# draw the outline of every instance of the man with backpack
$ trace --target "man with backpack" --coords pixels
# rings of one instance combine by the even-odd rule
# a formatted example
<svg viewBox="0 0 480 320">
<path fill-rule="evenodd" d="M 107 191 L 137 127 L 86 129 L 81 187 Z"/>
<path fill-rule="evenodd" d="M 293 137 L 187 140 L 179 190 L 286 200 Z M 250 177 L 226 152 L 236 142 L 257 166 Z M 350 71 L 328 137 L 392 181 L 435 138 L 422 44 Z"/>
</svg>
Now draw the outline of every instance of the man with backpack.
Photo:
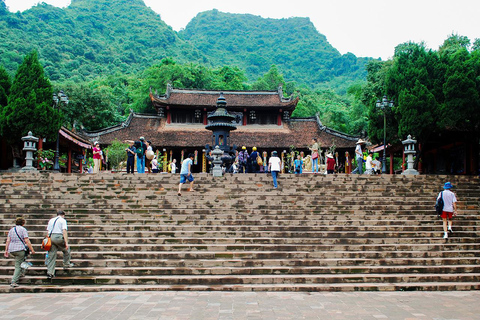
<svg viewBox="0 0 480 320">
<path fill-rule="evenodd" d="M 436 208 L 443 200 L 443 208 L 440 215 L 443 221 L 443 226 L 444 234 L 443 238 L 447 240 L 449 233 L 453 233 L 452 226 L 452 218 L 457 215 L 457 211 L 456 204 L 457 200 L 455 194 L 451 190 L 453 187 L 449 181 L 444 184 L 444 191 L 440 192 L 437 198 L 437 203 Z"/>
<path fill-rule="evenodd" d="M 244 145 L 242 148 L 242 152 L 241 150 L 238 155 L 239 171 L 241 173 L 247 173 L 248 171 L 247 163 L 249 156 L 247 149 Z"/>
</svg>

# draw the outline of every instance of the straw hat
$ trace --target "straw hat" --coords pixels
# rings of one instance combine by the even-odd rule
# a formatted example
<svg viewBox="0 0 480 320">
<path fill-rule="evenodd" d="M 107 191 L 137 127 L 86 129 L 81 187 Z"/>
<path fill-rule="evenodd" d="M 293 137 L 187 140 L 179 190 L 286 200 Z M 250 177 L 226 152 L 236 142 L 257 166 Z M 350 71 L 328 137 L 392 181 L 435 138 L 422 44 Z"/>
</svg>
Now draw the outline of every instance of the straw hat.
<svg viewBox="0 0 480 320">
<path fill-rule="evenodd" d="M 367 142 L 365 141 L 364 140 L 360 138 L 356 143 L 357 144 L 364 144 Z"/>
<path fill-rule="evenodd" d="M 331 158 L 333 159 L 333 155 L 330 153 L 329 152 L 326 156 L 326 157 Z"/>
</svg>

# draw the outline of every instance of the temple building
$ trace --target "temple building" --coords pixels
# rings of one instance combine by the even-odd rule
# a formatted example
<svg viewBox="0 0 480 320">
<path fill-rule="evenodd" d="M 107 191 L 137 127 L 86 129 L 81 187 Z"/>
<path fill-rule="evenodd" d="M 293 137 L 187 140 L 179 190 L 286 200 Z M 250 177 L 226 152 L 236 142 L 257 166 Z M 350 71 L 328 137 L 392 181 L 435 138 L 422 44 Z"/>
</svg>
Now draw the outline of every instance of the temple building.
<svg viewBox="0 0 480 320">
<path fill-rule="evenodd" d="M 306 118 L 291 118 L 299 99 L 284 97 L 281 86 L 275 91 L 220 91 L 185 89 L 177 89 L 168 85 L 165 94 L 150 92 L 150 98 L 156 110 L 156 114 L 145 114 L 131 113 L 126 121 L 118 125 L 93 132 L 81 133 L 91 141 L 99 141 L 101 145 L 109 145 L 112 141 L 137 140 L 141 136 L 151 141 L 155 149 L 170 160 L 174 158 L 180 161 L 190 153 L 195 153 L 194 172 L 205 172 L 205 146 L 214 144 L 211 131 L 204 128 L 210 124 L 208 116 L 215 111 L 217 100 L 222 93 L 225 99 L 227 111 L 234 116 L 232 123 L 238 128 L 230 133 L 230 144 L 236 146 L 238 150 L 245 145 L 250 153 L 255 145 L 259 152 L 266 155 L 275 150 L 280 154 L 285 154 L 291 151 L 291 147 L 309 154 L 308 146 L 312 144 L 312 138 L 316 138 L 323 151 L 334 146 L 338 154 L 338 161 L 343 163 L 347 150 L 352 155 L 358 138 L 328 128 L 322 124 L 318 117 Z"/>
</svg>

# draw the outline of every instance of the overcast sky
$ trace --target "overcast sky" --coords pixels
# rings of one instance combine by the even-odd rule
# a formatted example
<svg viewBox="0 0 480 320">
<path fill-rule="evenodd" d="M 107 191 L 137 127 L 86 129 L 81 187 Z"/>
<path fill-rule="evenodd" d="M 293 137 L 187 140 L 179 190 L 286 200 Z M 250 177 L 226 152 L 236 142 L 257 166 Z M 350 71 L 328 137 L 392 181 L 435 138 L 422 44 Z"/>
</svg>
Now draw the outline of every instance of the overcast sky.
<svg viewBox="0 0 480 320">
<path fill-rule="evenodd" d="M 247 13 L 269 18 L 309 17 L 319 32 L 326 36 L 329 43 L 343 54 L 349 52 L 361 57 L 367 56 L 386 60 L 393 55 L 395 46 L 406 41 L 425 42 L 428 47 L 436 50 L 451 33 L 467 36 L 471 41 L 480 37 L 480 0 L 404 0 L 400 1 L 386 0 L 233 0 L 143 0 L 147 5 L 160 15 L 162 19 L 176 31 L 186 27 L 189 21 L 200 12 L 215 9 L 223 12 L 238 13 Z M 44 2 L 57 6 L 64 7 L 69 5 L 70 0 L 4 0 L 11 12 L 23 11 L 40 2 Z"/>
</svg>

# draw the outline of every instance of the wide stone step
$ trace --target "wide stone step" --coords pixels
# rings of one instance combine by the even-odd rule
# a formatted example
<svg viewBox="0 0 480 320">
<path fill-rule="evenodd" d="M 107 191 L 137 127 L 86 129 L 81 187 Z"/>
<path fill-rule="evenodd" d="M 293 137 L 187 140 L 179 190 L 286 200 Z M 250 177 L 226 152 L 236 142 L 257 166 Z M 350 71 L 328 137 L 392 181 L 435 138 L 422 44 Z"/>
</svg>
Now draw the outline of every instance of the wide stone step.
<svg viewBox="0 0 480 320">
<path fill-rule="evenodd" d="M 28 293 L 48 292 L 53 293 L 97 292 L 120 291 L 137 291 L 141 292 L 150 291 L 267 291 L 271 292 L 275 291 L 292 292 L 347 292 L 370 291 L 458 291 L 480 290 L 480 283 L 476 282 L 411 282 L 409 283 L 352 283 L 330 284 L 286 284 L 264 285 L 260 284 L 244 285 L 215 285 L 211 286 L 207 285 L 69 285 L 67 286 L 58 284 L 38 285 L 24 285 L 18 288 L 11 289 L 9 285 L 0 286 L 0 293 L 17 293 L 21 292 Z"/>
<path fill-rule="evenodd" d="M 177 243 L 155 244 L 148 243 L 148 244 L 137 243 L 129 244 L 109 244 L 105 241 L 91 244 L 87 243 L 78 244 L 78 248 L 83 252 L 94 252 L 103 251 L 112 253 L 125 251 L 146 252 L 156 251 L 173 252 L 181 251 L 192 252 L 198 251 L 219 252 L 252 252 L 256 251 L 265 252 L 276 252 L 277 254 L 295 252 L 314 252 L 318 254 L 325 252 L 347 252 L 351 253 L 362 252 L 380 252 L 385 255 L 391 252 L 399 253 L 400 251 L 405 252 L 440 252 L 444 251 L 471 252 L 477 249 L 480 249 L 476 243 L 469 244 L 465 243 L 455 244 L 456 243 L 444 244 L 376 244 L 358 245 L 334 244 L 330 245 L 314 244 L 250 244 L 246 243 L 236 244 L 185 244 Z M 73 250 L 76 245 L 72 245 Z"/>
<path fill-rule="evenodd" d="M 37 247 L 44 235 L 46 223 L 58 208 L 66 209 L 73 260 L 77 267 L 66 271 L 61 269 L 61 252 L 57 262 L 57 277 L 51 282 L 45 279 L 44 251 L 28 257 L 33 265 L 19 290 L 27 292 L 50 291 L 155 290 L 293 290 L 297 291 L 348 290 L 478 290 L 480 222 L 480 180 L 476 177 L 448 176 L 425 176 L 411 177 L 390 175 L 376 176 L 330 175 L 280 175 L 280 190 L 272 190 L 270 175 L 228 175 L 218 178 L 196 173 L 196 192 L 177 197 L 178 175 L 128 175 L 105 173 L 96 175 L 32 174 L 0 174 L 0 226 L 4 230 L 10 229 L 17 215 L 25 215 L 31 241 Z M 433 208 L 434 200 L 445 181 L 451 181 L 457 188 L 459 214 L 454 223 L 454 234 L 445 242 L 440 219 L 436 218 Z M 13 259 L 2 259 L 0 263 L 0 283 L 9 283 L 13 271 Z M 10 292 L 9 287 L 0 286 L 0 292 Z"/>
<path fill-rule="evenodd" d="M 260 275 L 267 274 L 278 275 L 282 274 L 295 275 L 317 275 L 332 274 L 336 275 L 343 274 L 351 275 L 366 274 L 408 274 L 412 273 L 419 274 L 429 274 L 480 273 L 480 265 L 453 265 L 451 266 L 296 266 L 292 267 L 282 266 L 266 266 L 238 267 L 234 266 L 226 267 L 222 266 L 216 267 L 159 267 L 157 266 L 121 268 L 117 267 L 76 267 L 67 271 L 60 270 L 56 273 L 57 277 L 99 277 L 107 275 L 128 276 L 135 274 L 139 276 L 174 275 Z M 45 267 L 31 267 L 28 271 L 28 278 L 39 278 L 45 277 Z M 0 282 L 4 282 L 5 278 L 12 274 L 12 268 L 4 267 L 0 267 Z"/>
<path fill-rule="evenodd" d="M 49 283 L 69 285 L 92 285 L 97 284 L 110 285 L 211 285 L 261 284 L 265 285 L 286 284 L 328 284 L 351 283 L 403 283 L 442 282 L 477 282 L 480 276 L 478 273 L 456 273 L 450 274 L 424 273 L 418 274 L 307 274 L 298 275 L 290 274 L 270 275 L 272 274 L 252 275 L 167 275 L 120 276 L 114 275 L 86 276 L 59 276 L 51 280 L 44 277 L 26 276 L 20 282 L 21 284 L 44 285 Z"/>
<path fill-rule="evenodd" d="M 465 237 L 451 238 L 446 246 L 444 238 L 436 238 L 432 239 L 426 238 L 373 238 L 369 239 L 363 238 L 311 238 L 286 238 L 280 237 L 276 238 L 266 237 L 253 238 L 245 237 L 213 237 L 209 238 L 205 237 L 167 237 L 135 237 L 94 237 L 86 235 L 85 237 L 68 237 L 73 246 L 81 246 L 85 244 L 91 244 L 106 245 L 115 244 L 119 245 L 126 244 L 188 244 L 192 245 L 203 244 L 260 244 L 283 245 L 317 245 L 320 243 L 323 245 L 332 245 L 336 244 L 349 245 L 380 245 L 415 244 L 442 245 L 447 248 L 453 245 L 470 244 L 470 243 L 477 244 L 479 238 L 473 237 Z M 35 239 L 31 237 L 32 242 Z M 43 238 L 35 238 L 40 240 Z"/>
<path fill-rule="evenodd" d="M 231 259 L 227 258 L 207 259 L 149 259 L 144 256 L 140 259 L 126 258 L 122 259 L 111 257 L 107 259 L 99 259 L 81 260 L 75 257 L 74 262 L 80 268 L 125 268 L 129 269 L 142 268 L 155 268 L 159 267 L 172 268 L 249 268 L 253 267 L 284 268 L 325 267 L 360 267 L 367 268 L 375 266 L 380 267 L 390 266 L 407 267 L 436 266 L 443 267 L 448 271 L 450 266 L 463 265 L 478 265 L 478 257 L 435 257 L 427 259 L 423 258 L 410 258 L 406 257 L 382 259 L 376 258 L 334 258 L 268 259 L 245 259 L 239 258 Z M 44 258 L 37 255 L 28 259 L 33 265 L 33 269 L 45 271 Z M 4 259 L 0 261 L 0 266 L 13 274 L 12 262 Z M 57 266 L 59 274 L 65 273 L 61 268 L 61 262 L 57 260 Z M 76 267 L 67 272 L 73 272 L 78 268 Z"/>
<path fill-rule="evenodd" d="M 355 258 L 372 259 L 376 258 L 380 259 L 395 258 L 423 258 L 428 259 L 432 258 L 471 257 L 480 257 L 480 250 L 469 250 L 451 249 L 453 250 L 435 251 L 407 250 L 383 251 L 368 250 L 350 251 L 321 251 L 317 252 L 303 251 L 260 251 L 262 250 L 224 251 L 198 250 L 194 251 L 159 251 L 155 250 L 141 251 L 136 250 L 132 251 L 121 250 L 117 251 L 82 251 L 74 252 L 74 259 L 84 260 L 105 259 L 340 259 Z"/>
</svg>

